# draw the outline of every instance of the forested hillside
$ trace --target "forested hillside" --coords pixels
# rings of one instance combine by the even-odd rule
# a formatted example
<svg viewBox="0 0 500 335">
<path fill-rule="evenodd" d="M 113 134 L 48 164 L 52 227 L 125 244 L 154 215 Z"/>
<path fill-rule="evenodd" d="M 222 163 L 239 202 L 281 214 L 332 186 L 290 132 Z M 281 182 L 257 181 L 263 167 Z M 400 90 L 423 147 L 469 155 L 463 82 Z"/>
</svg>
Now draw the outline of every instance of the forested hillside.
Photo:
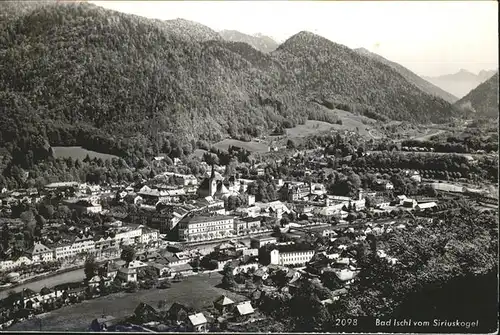
<svg viewBox="0 0 500 335">
<path fill-rule="evenodd" d="M 286 69 L 295 74 L 293 86 L 299 87 L 305 97 L 332 101 L 336 103 L 353 104 L 360 110 L 369 112 L 369 115 L 375 115 L 397 120 L 402 120 L 416 122 L 439 122 L 451 117 L 453 113 L 449 103 L 439 98 L 426 94 L 404 78 L 392 68 L 371 58 L 361 55 L 345 46 L 334 43 L 317 35 L 307 32 L 300 32 L 289 39 L 278 48 L 273 54 L 283 65 Z"/>
<path fill-rule="evenodd" d="M 399 64 L 386 59 L 379 55 L 371 52 L 363 48 L 355 49 L 355 51 L 365 56 L 371 57 L 391 67 L 404 77 L 408 81 L 412 83 L 423 91 L 429 94 L 434 96 L 439 97 L 451 103 L 457 102 L 458 98 L 438 87 L 427 81 L 403 66 Z"/>
<path fill-rule="evenodd" d="M 498 118 L 499 114 L 499 82 L 498 71 L 495 75 L 474 89 L 464 97 L 457 102 L 456 105 L 472 111 L 471 115 L 476 118 Z"/>
<path fill-rule="evenodd" d="M 336 104 L 373 116 L 418 122 L 444 121 L 454 114 L 451 106 L 444 101 L 425 94 L 387 66 L 313 34 L 301 33 L 291 38 L 273 54 L 265 54 L 245 44 L 224 41 L 212 29 L 184 20 L 158 21 L 108 10 L 89 4 L 48 3 L 43 6 L 24 6 L 17 16 L 5 21 L 0 36 L 0 62 L 3 66 L 0 76 L 0 140 L 9 152 L 33 150 L 35 163 L 51 153 L 46 150 L 51 145 L 82 145 L 88 148 L 125 157 L 132 155 L 147 157 L 159 152 L 171 153 L 176 156 L 191 152 L 197 140 L 215 141 L 227 137 L 247 139 L 260 135 L 285 123 L 289 126 L 311 119 L 336 122 L 335 114 L 319 107 L 310 100 Z"/>
</svg>

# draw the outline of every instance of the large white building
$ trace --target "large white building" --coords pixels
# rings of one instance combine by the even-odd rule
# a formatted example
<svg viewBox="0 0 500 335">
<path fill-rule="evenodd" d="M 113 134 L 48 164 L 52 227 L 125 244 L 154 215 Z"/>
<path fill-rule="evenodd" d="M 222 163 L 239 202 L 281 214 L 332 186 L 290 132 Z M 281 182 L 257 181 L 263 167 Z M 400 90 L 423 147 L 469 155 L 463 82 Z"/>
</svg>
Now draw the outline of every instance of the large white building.
<svg viewBox="0 0 500 335">
<path fill-rule="evenodd" d="M 139 242 L 142 235 L 142 227 L 140 227 L 133 229 L 127 228 L 123 228 L 121 229 L 115 234 L 115 238 L 114 238 L 117 243 L 121 243 L 125 245 L 130 244 L 134 244 Z"/>
<path fill-rule="evenodd" d="M 227 216 L 218 215 L 214 216 L 199 216 L 185 217 L 178 223 L 179 229 L 179 239 L 187 241 L 202 240 L 207 240 L 221 238 L 231 233 L 234 229 L 234 218 Z"/>
<path fill-rule="evenodd" d="M 37 242 L 37 244 L 36 242 L 32 248 L 31 248 L 26 252 L 31 258 L 34 263 L 45 262 L 49 262 L 54 260 L 54 254 L 53 250 L 42 244 Z"/>
<path fill-rule="evenodd" d="M 61 259 L 69 259 L 82 254 L 94 253 L 96 251 L 94 238 L 90 235 L 86 236 L 78 237 L 74 240 L 72 244 L 68 244 L 59 246 L 54 249 L 54 258 L 58 260 Z"/>
<path fill-rule="evenodd" d="M 280 251 L 279 249 L 275 249 L 270 252 L 270 263 L 273 264 L 285 266 L 288 265 L 302 265 L 306 263 L 311 260 L 315 253 L 315 250 L 293 250 L 293 248 L 287 248 Z"/>
</svg>

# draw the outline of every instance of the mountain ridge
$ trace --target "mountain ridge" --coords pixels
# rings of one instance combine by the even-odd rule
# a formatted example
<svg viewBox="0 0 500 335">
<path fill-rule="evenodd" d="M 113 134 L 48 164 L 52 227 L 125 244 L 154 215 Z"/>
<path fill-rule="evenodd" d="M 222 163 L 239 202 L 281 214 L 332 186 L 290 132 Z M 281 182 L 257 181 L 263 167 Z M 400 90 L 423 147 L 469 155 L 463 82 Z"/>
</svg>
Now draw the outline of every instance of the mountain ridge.
<svg viewBox="0 0 500 335">
<path fill-rule="evenodd" d="M 498 118 L 499 114 L 499 81 L 498 71 L 494 75 L 484 82 L 479 85 L 456 103 L 457 106 L 471 110 L 475 118 Z"/>
<path fill-rule="evenodd" d="M 403 66 L 395 62 L 389 60 L 383 57 L 364 48 L 359 48 L 354 50 L 361 54 L 369 57 L 373 57 L 378 60 L 392 67 L 404 77 L 425 92 L 429 94 L 434 95 L 443 99 L 451 103 L 457 102 L 458 98 L 424 79 Z"/>
<path fill-rule="evenodd" d="M 0 110 L 0 142 L 27 150 L 47 140 L 52 145 L 81 145 L 91 143 L 105 152 L 120 155 L 127 155 L 134 149 L 169 152 L 175 147 L 187 152 L 193 149 L 199 140 L 216 141 L 228 137 L 247 139 L 261 135 L 286 122 L 290 127 L 309 119 L 336 122 L 335 112 L 327 111 L 311 102 L 316 101 L 337 105 L 374 117 L 423 122 L 439 122 L 448 120 L 455 112 L 450 104 L 423 92 L 387 65 L 357 54 L 350 49 L 308 32 L 301 32 L 286 41 L 272 53 L 263 53 L 245 43 L 225 41 L 215 36 L 210 28 L 185 20 L 159 21 L 122 13 L 83 3 L 42 6 L 7 23 L 0 35 L 0 63 L 11 64 L 0 75 Z M 189 33 L 183 33 L 187 25 Z"/>
<path fill-rule="evenodd" d="M 257 34 L 251 35 L 245 34 L 236 30 L 223 30 L 219 32 L 219 33 L 224 40 L 232 42 L 241 42 L 246 43 L 250 45 L 254 48 L 262 52 L 267 53 L 274 51 L 280 44 L 272 38 L 268 36 L 261 34 Z"/>
<path fill-rule="evenodd" d="M 470 71 L 464 69 L 460 69 L 459 71 L 455 73 L 432 77 L 433 76 L 423 76 L 422 78 L 437 86 L 446 91 L 460 98 L 464 97 L 468 93 L 482 83 L 490 78 L 495 74 L 496 70 L 482 70 L 477 74 L 473 73 Z"/>
</svg>

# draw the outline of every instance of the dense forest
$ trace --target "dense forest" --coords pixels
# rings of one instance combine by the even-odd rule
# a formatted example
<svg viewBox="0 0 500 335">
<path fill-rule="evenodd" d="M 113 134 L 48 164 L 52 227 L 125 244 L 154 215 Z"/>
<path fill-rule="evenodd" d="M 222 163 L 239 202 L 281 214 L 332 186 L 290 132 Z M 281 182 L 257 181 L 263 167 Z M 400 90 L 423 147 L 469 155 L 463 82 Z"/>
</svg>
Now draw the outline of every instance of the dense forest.
<svg viewBox="0 0 500 335">
<path fill-rule="evenodd" d="M 476 118 L 498 118 L 499 112 L 499 80 L 498 71 L 492 77 L 478 86 L 457 102 L 456 105 L 472 112 L 470 115 Z"/>
<path fill-rule="evenodd" d="M 294 73 L 292 86 L 299 87 L 305 98 L 325 99 L 337 103 L 359 104 L 363 106 L 368 106 L 372 114 L 385 116 L 390 119 L 417 122 L 439 122 L 450 118 L 454 113 L 449 103 L 440 98 L 425 93 L 391 67 L 370 57 L 364 56 L 353 50 L 309 32 L 300 32 L 283 43 L 273 54 L 287 70 Z"/>
<path fill-rule="evenodd" d="M 157 21 L 111 11 L 86 3 L 46 3 L 14 9 L 9 4 L 6 8 L 18 15 L 2 18 L 0 37 L 0 63 L 5 65 L 0 74 L 0 141 L 8 152 L 33 150 L 35 163 L 50 156 L 49 147 L 57 145 L 77 145 L 125 157 L 133 152 L 145 157 L 162 152 L 192 151 L 198 140 L 215 141 L 228 137 L 247 140 L 282 125 L 288 127 L 313 119 L 334 123 L 338 121 L 334 111 L 325 110 L 309 100 L 321 98 L 340 104 L 353 104 L 376 116 L 424 122 L 445 120 L 454 114 L 452 107 L 444 101 L 426 94 L 408 82 L 388 66 L 360 55 L 349 49 L 308 33 L 298 33 L 269 56 L 245 44 L 223 41 L 217 33 L 204 26 L 184 20 Z"/>
</svg>

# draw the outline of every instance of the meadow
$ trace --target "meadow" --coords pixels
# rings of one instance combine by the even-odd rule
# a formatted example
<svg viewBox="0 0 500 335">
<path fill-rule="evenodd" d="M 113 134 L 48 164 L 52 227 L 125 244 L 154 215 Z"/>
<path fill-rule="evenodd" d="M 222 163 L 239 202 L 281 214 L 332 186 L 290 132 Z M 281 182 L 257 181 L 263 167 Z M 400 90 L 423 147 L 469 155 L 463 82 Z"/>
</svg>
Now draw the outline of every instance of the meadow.
<svg viewBox="0 0 500 335">
<path fill-rule="evenodd" d="M 99 317 L 103 314 L 111 315 L 117 318 L 122 318 L 132 314 L 139 303 L 143 302 L 149 304 L 157 310 L 160 299 L 166 301 L 167 310 L 175 302 L 200 310 L 213 306 L 213 301 L 221 295 L 226 295 L 235 302 L 247 300 L 243 297 L 215 286 L 221 282 L 222 275 L 214 272 L 209 276 L 205 274 L 188 277 L 178 283 L 172 283 L 172 287 L 167 289 L 161 289 L 141 290 L 135 293 L 117 293 L 65 307 L 40 315 L 35 318 L 16 324 L 8 330 L 13 331 L 36 331 L 40 329 L 40 319 L 42 324 L 42 331 L 86 331 L 93 319 Z"/>
<path fill-rule="evenodd" d="M 87 154 L 91 159 L 96 158 L 100 158 L 104 160 L 109 159 L 118 158 L 118 156 L 96 152 L 97 151 L 88 150 L 78 146 L 63 147 L 61 146 L 52 147 L 56 158 L 65 158 L 70 157 L 74 160 L 78 159 L 80 161 L 86 158 Z"/>
</svg>

